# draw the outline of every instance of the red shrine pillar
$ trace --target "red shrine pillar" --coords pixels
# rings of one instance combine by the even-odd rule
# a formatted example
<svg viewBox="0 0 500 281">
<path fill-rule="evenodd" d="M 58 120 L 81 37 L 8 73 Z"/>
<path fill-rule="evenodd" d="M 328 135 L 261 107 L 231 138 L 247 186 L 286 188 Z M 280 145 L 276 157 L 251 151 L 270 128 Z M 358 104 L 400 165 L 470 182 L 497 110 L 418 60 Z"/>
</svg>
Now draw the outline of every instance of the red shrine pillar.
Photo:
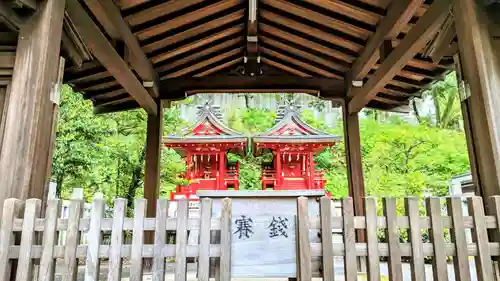
<svg viewBox="0 0 500 281">
<path fill-rule="evenodd" d="M 225 165 L 225 153 L 226 152 L 222 151 L 220 152 L 219 153 L 219 165 L 217 181 L 217 189 L 219 190 L 224 188 L 225 183 L 224 181 L 226 172 Z"/>
<path fill-rule="evenodd" d="M 309 175 L 308 185 L 308 189 L 313 189 L 314 187 L 314 183 L 315 167 L 314 158 L 313 152 L 309 152 L 308 156 L 309 160 Z"/>
<path fill-rule="evenodd" d="M 281 153 L 279 149 L 280 148 L 276 149 L 275 162 L 276 175 L 276 179 L 275 190 L 276 188 L 277 187 L 281 187 L 281 176 L 282 172 L 281 161 Z"/>
</svg>

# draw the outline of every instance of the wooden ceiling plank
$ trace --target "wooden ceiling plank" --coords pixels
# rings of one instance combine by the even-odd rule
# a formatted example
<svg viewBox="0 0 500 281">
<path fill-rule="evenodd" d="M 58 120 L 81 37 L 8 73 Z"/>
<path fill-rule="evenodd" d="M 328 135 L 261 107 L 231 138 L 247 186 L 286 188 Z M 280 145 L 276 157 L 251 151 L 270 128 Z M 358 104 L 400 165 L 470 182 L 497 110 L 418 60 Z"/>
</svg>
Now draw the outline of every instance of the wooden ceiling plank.
<svg viewBox="0 0 500 281">
<path fill-rule="evenodd" d="M 112 75 L 106 70 L 104 71 L 98 72 L 94 74 L 84 76 L 66 81 L 66 83 L 74 84 L 87 83 L 93 81 L 97 81 L 104 78 L 110 77 Z"/>
<path fill-rule="evenodd" d="M 93 100 L 110 98 L 114 97 L 127 93 L 122 87 L 121 89 L 115 90 L 109 92 L 101 93 L 98 94 L 94 92 L 87 92 L 83 95 L 84 99 L 95 99 Z"/>
<path fill-rule="evenodd" d="M 143 50 L 147 53 L 149 53 L 159 49 L 167 47 L 177 42 L 180 42 L 216 28 L 224 25 L 241 19 L 244 15 L 244 10 L 239 10 L 232 13 L 216 19 L 210 21 L 204 24 L 196 26 L 187 30 L 154 42 L 143 46 Z"/>
<path fill-rule="evenodd" d="M 115 27 L 118 33 L 119 37 L 123 40 L 131 55 L 130 63 L 139 75 L 143 82 L 153 82 L 153 87 L 148 87 L 147 89 L 153 97 L 159 97 L 159 79 L 150 61 L 146 56 L 134 34 L 131 31 L 128 25 L 122 17 L 120 11 L 112 0 L 99 0 L 99 2 L 102 6 L 109 20 Z"/>
<path fill-rule="evenodd" d="M 403 102 L 387 98 L 376 96 L 373 100 L 387 104 L 393 105 L 397 105 L 398 106 L 406 104 L 407 103 Z"/>
<path fill-rule="evenodd" d="M 227 1 L 216 2 L 216 3 L 201 9 L 192 12 L 182 16 L 176 17 L 172 19 L 153 26 L 140 31 L 136 33 L 140 41 L 144 40 L 153 36 L 158 35 L 167 31 L 198 20 L 213 14 L 233 7 L 241 3 L 244 0 L 225 0 Z"/>
<path fill-rule="evenodd" d="M 181 46 L 178 48 L 165 53 L 159 55 L 152 58 L 153 63 L 156 64 L 160 62 L 174 57 L 182 54 L 189 51 L 210 43 L 220 39 L 224 38 L 243 31 L 244 24 L 239 24 L 239 25 L 232 27 L 217 33 L 211 36 L 207 37 L 186 45 Z"/>
<path fill-rule="evenodd" d="M 260 51 L 271 56 L 287 62 L 307 70 L 316 73 L 325 77 L 339 79 L 343 79 L 343 77 L 320 68 L 314 66 L 308 63 L 303 62 L 294 58 L 292 58 L 283 54 L 284 53 L 277 52 L 262 46 L 259 47 Z"/>
<path fill-rule="evenodd" d="M 335 35 L 299 22 L 290 19 L 269 11 L 261 10 L 260 13 L 261 18 L 283 25 L 298 31 L 315 37 L 318 39 L 323 40 L 342 47 L 357 53 L 361 52 L 362 45 L 360 45 L 344 38 L 339 37 Z"/>
<path fill-rule="evenodd" d="M 192 62 L 202 57 L 213 53 L 241 42 L 244 38 L 239 37 L 224 42 L 222 43 L 203 50 L 176 60 L 171 63 L 158 67 L 155 70 L 159 73 L 167 72 L 177 67 L 187 63 Z"/>
<path fill-rule="evenodd" d="M 409 32 L 408 25 L 413 16 L 420 10 L 425 1 L 426 0 L 413 0 L 409 2 L 411 3 L 407 3 L 407 8 L 399 15 L 397 22 L 393 26 L 389 33 L 388 32 L 387 38 L 396 38 L 401 32 L 405 32 L 405 33 Z M 395 5 L 402 0 L 393 1 L 389 8 L 390 10 L 392 5 Z"/>
<path fill-rule="evenodd" d="M 442 23 L 443 18 L 450 6 L 450 0 L 442 0 L 434 2 L 424 16 L 419 19 L 416 25 L 405 37 L 401 42 L 381 65 L 375 73 L 362 88 L 354 88 L 354 97 L 349 103 L 349 113 L 359 112 L 377 93 L 383 87 L 416 55 L 427 43 L 432 35 L 436 32 L 436 28 Z"/>
<path fill-rule="evenodd" d="M 141 24 L 159 17 L 167 15 L 180 10 L 199 3 L 203 2 L 203 0 L 173 0 L 145 9 L 138 12 L 125 17 L 125 19 L 131 26 L 135 26 Z"/>
<path fill-rule="evenodd" d="M 262 2 L 268 5 L 286 12 L 291 13 L 295 15 L 314 22 L 319 24 L 333 29 L 350 35 L 359 39 L 366 40 L 371 34 L 371 32 L 356 26 L 334 18 L 329 17 L 323 14 L 307 9 L 287 1 L 283 0 L 263 0 Z"/>
<path fill-rule="evenodd" d="M 314 50 L 319 52 L 346 62 L 351 63 L 354 59 L 354 57 L 336 50 L 331 49 L 322 45 L 284 31 L 266 24 L 260 22 L 259 27 L 261 31 L 268 33 L 274 36 Z"/>
<path fill-rule="evenodd" d="M 120 8 L 124 10 L 127 9 L 131 8 L 136 6 L 147 2 L 152 0 L 118 0 L 116 1 Z"/>
<path fill-rule="evenodd" d="M 221 54 L 209 59 L 200 62 L 188 67 L 186 67 L 178 71 L 162 76 L 162 79 L 165 79 L 178 77 L 192 72 L 198 70 L 211 64 L 225 59 L 238 54 L 242 52 L 243 51 L 243 47 L 239 47 L 239 48 Z"/>
<path fill-rule="evenodd" d="M 308 60 L 313 61 L 317 63 L 325 66 L 329 68 L 334 69 L 341 72 L 345 72 L 348 71 L 348 67 L 334 62 L 330 60 L 325 59 L 304 51 L 294 48 L 265 36 L 261 35 L 260 39 L 264 44 L 273 46 L 282 50 L 287 51 L 293 54 Z"/>
<path fill-rule="evenodd" d="M 454 55 L 448 53 L 451 45 L 456 36 L 456 31 L 455 24 L 452 24 L 446 31 L 440 39 L 440 42 L 435 43 L 437 44 L 436 48 L 430 55 L 431 59 L 432 57 L 433 62 L 439 63 L 444 56 L 449 55 Z"/>
<path fill-rule="evenodd" d="M 282 70 L 289 73 L 302 77 L 310 77 L 312 76 L 308 74 L 295 69 L 282 64 L 274 61 L 265 57 L 261 57 L 262 64 L 263 63 L 264 63 L 274 67 Z"/>
<path fill-rule="evenodd" d="M 88 86 L 84 88 L 78 88 L 82 91 L 94 91 L 106 89 L 113 87 L 118 85 L 118 83 L 115 79 L 114 81 L 111 81 L 103 83 L 96 83 Z"/>
<path fill-rule="evenodd" d="M 391 32 L 394 30 L 395 26 L 401 22 L 401 16 L 407 16 L 407 11 L 411 9 L 414 2 L 421 2 L 424 0 L 396 0 L 398 1 L 393 1 L 388 10 L 387 14 L 381 21 L 377 27 L 376 32 L 370 38 L 366 44 L 360 56 L 355 61 L 347 78 L 347 87 L 352 88 L 352 81 L 358 80 L 362 80 L 376 63 L 379 57 L 378 49 L 385 40 L 390 37 Z M 350 94 L 352 90 L 348 89 L 348 94 Z"/>
<path fill-rule="evenodd" d="M 67 0 L 66 10 L 72 21 L 82 38 L 96 58 L 101 62 L 123 87 L 127 92 L 131 94 L 140 106 L 146 110 L 150 114 L 157 115 L 157 104 L 139 81 L 134 74 L 99 29 L 77 0 Z"/>
<path fill-rule="evenodd" d="M 118 31 L 113 22 L 107 14 L 107 11 L 106 11 L 104 6 L 100 3 L 102 1 L 98 0 L 84 0 L 84 2 L 102 26 L 107 34 L 113 39 L 117 39 L 121 36 L 120 35 Z"/>
<path fill-rule="evenodd" d="M 235 59 L 230 61 L 219 65 L 202 72 L 195 75 L 192 77 L 201 77 L 206 76 L 221 70 L 225 69 L 238 63 L 244 60 L 242 59 L 244 58 L 237 58 Z"/>
<path fill-rule="evenodd" d="M 383 16 L 381 15 L 364 9 L 347 3 L 342 1 L 334 0 L 305 0 L 307 2 L 326 9 L 332 12 L 338 13 L 359 21 L 375 26 L 380 21 Z"/>
<path fill-rule="evenodd" d="M 62 42 L 61 46 L 63 50 L 67 53 L 67 55 L 73 64 L 77 66 L 81 66 L 83 63 L 83 58 L 76 47 L 73 42 L 70 38 L 65 30 L 63 29 L 61 41 Z"/>
<path fill-rule="evenodd" d="M 99 106 L 103 107 L 115 105 L 120 104 L 131 101 L 135 101 L 134 100 L 132 97 L 128 96 L 126 97 L 125 97 L 117 99 L 109 99 L 101 101 L 102 100 L 96 100 L 96 103 L 95 101 L 94 106 Z"/>
</svg>

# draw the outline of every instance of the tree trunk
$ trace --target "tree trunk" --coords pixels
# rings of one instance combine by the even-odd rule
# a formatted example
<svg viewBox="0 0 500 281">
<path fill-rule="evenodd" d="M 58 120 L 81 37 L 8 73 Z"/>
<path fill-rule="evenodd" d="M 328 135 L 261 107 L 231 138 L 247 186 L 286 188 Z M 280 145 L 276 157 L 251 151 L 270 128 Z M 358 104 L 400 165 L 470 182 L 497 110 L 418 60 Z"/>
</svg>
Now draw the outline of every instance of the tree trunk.
<svg viewBox="0 0 500 281">
<path fill-rule="evenodd" d="M 56 181 L 56 198 L 60 198 L 61 196 L 62 187 L 64 180 L 64 176 L 65 175 L 61 174 L 57 176 Z"/>
<path fill-rule="evenodd" d="M 413 100 L 412 105 L 413 109 L 415 113 L 416 118 L 419 124 L 421 124 L 421 119 L 420 115 L 416 102 L 416 100 Z"/>
<path fill-rule="evenodd" d="M 126 196 L 128 208 L 130 210 L 132 210 L 135 196 L 136 190 L 139 186 L 141 179 L 141 173 L 143 169 L 144 165 L 146 147 L 145 145 L 141 152 L 139 160 L 132 174 L 131 184 L 129 185 Z"/>
</svg>

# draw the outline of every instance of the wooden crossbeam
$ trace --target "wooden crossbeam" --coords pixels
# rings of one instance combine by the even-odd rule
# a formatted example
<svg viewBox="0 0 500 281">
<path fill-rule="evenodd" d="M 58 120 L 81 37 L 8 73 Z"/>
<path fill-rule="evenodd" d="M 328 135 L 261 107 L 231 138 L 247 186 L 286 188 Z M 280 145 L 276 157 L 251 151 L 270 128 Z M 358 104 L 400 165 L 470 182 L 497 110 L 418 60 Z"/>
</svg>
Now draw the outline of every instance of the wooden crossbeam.
<svg viewBox="0 0 500 281">
<path fill-rule="evenodd" d="M 379 57 L 378 49 L 386 39 L 391 39 L 399 33 L 404 25 L 408 23 L 412 16 L 424 1 L 425 0 L 399 0 L 392 2 L 388 9 L 387 15 L 382 19 L 378 25 L 375 33 L 369 39 L 361 54 L 354 63 L 350 72 L 347 76 L 347 82 L 348 94 L 352 92 L 352 82 L 356 80 L 362 80 L 368 73 L 376 63 Z"/>
<path fill-rule="evenodd" d="M 433 3 L 425 14 L 419 19 L 417 23 L 409 32 L 400 43 L 389 55 L 380 66 L 375 73 L 362 88 L 353 88 L 353 98 L 348 104 L 349 112 L 354 113 L 360 111 L 377 93 L 390 80 L 420 51 L 421 51 L 442 22 L 450 5 L 450 0 L 441 0 Z"/>
<path fill-rule="evenodd" d="M 99 29 L 77 0 L 68 0 L 66 10 L 77 30 L 93 54 L 102 64 L 137 102 L 142 107 L 150 114 L 157 114 L 157 107 L 156 103 L 124 61 Z"/>
<path fill-rule="evenodd" d="M 17 14 L 8 3 L 8 2 L 4 1 L 0 1 L 0 21 L 2 21 L 10 28 L 17 31 L 20 27 L 26 20 L 26 18 L 24 18 Z"/>
<path fill-rule="evenodd" d="M 97 2 L 92 6 L 100 5 L 104 13 L 101 17 L 103 17 L 102 21 L 101 18 L 96 16 L 100 22 L 105 22 L 110 22 L 116 30 L 118 37 L 123 40 L 131 55 L 130 59 L 130 63 L 137 72 L 143 81 L 144 82 L 153 82 L 153 87 L 148 87 L 148 91 L 156 98 L 159 94 L 158 86 L 159 84 L 159 79 L 157 74 L 154 70 L 150 61 L 146 56 L 137 39 L 130 29 L 128 25 L 122 17 L 119 9 L 112 0 L 86 0 L 86 2 Z"/>
</svg>

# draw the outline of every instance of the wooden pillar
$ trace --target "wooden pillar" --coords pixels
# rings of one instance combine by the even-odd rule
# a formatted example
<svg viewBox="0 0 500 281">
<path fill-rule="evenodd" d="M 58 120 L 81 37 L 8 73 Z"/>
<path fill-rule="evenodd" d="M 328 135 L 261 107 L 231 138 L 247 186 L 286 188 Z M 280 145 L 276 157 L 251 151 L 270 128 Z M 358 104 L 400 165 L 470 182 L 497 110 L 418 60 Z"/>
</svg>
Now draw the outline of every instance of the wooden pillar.
<svg viewBox="0 0 500 281">
<path fill-rule="evenodd" d="M 471 168 L 478 194 L 487 197 L 500 194 L 500 95 L 498 91 L 500 84 L 500 41 L 491 39 L 493 35 L 499 36 L 500 32 L 493 22 L 495 16 L 486 11 L 485 1 L 467 0 L 453 0 L 453 10 L 458 38 L 460 54 L 461 72 L 464 83 L 461 84 L 462 99 L 462 105 L 466 113 L 464 122 L 468 131 L 467 139 L 472 157 L 471 162 Z"/>
<path fill-rule="evenodd" d="M 163 106 L 158 105 L 158 115 L 148 115 L 147 126 L 146 152 L 145 157 L 145 168 L 144 191 L 144 198 L 146 198 L 148 202 L 147 207 L 147 217 L 156 217 L 156 202 L 159 197 L 160 185 L 160 171 L 162 138 L 163 134 Z"/>
<path fill-rule="evenodd" d="M 7 101 L 7 112 L 0 156 L 0 202 L 9 197 L 24 199 L 30 196 L 43 197 L 44 186 L 39 179 L 47 180 L 38 175 L 46 173 L 48 163 L 46 155 L 51 146 L 50 140 L 52 129 L 51 124 L 47 120 L 47 116 L 52 116 L 50 94 L 57 79 L 65 1 L 61 0 L 48 0 L 39 2 L 37 11 L 20 30 L 16 53 L 16 57 L 9 97 Z"/>
<path fill-rule="evenodd" d="M 9 87 L 4 87 L 0 88 L 0 154 L 2 149 L 2 146 L 3 136 L 6 118 L 7 108 L 7 104 L 8 96 L 10 91 Z"/>
<path fill-rule="evenodd" d="M 356 216 L 364 216 L 364 204 L 363 200 L 365 196 L 365 187 L 363 173 L 359 126 L 359 118 L 357 113 L 353 114 L 349 114 L 345 106 L 343 109 L 344 133 L 344 139 L 346 160 L 349 192 L 349 196 L 353 198 L 354 208 L 354 212 Z"/>
</svg>

